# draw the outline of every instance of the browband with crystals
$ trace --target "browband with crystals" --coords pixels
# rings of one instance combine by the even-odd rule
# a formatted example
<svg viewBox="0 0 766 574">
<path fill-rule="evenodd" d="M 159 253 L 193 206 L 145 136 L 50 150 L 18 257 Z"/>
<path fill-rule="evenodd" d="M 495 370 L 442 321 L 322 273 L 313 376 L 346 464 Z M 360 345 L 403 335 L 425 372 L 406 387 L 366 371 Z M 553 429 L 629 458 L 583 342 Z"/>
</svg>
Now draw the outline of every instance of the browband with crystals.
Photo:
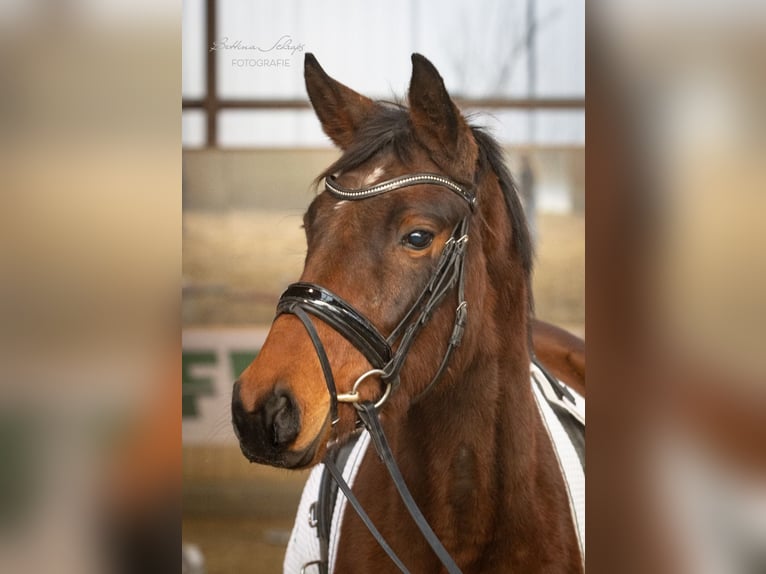
<svg viewBox="0 0 766 574">
<path fill-rule="evenodd" d="M 460 185 L 445 177 L 437 174 L 421 173 L 401 176 L 367 187 L 356 189 L 345 188 L 338 184 L 334 176 L 325 177 L 325 187 L 328 192 L 342 199 L 351 200 L 364 199 L 402 188 L 422 184 L 429 184 L 442 186 L 456 193 L 468 203 L 473 211 L 475 205 L 476 197 L 472 191 L 465 189 Z"/>
</svg>

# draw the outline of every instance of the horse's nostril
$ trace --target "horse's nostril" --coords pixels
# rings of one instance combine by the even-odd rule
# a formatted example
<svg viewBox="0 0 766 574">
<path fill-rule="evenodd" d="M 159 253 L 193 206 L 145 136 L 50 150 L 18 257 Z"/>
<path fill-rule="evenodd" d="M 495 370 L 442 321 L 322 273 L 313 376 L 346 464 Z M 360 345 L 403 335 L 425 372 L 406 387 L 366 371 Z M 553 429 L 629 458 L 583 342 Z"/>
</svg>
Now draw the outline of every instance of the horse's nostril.
<svg viewBox="0 0 766 574">
<path fill-rule="evenodd" d="M 299 414 L 297 406 L 289 393 L 283 392 L 277 392 L 269 398 L 264 406 L 264 421 L 271 436 L 272 444 L 277 447 L 283 447 L 290 443 L 297 437 L 299 430 Z"/>
<path fill-rule="evenodd" d="M 232 395 L 232 423 L 244 454 L 252 461 L 264 461 L 286 452 L 300 433 L 300 410 L 298 404 L 290 392 L 279 388 L 273 391 L 250 412 L 244 405 L 240 393 L 240 385 L 235 383 Z"/>
<path fill-rule="evenodd" d="M 274 414 L 272 425 L 272 439 L 275 446 L 277 446 L 282 442 L 284 442 L 281 435 L 285 435 L 281 430 L 289 426 L 289 402 L 286 396 L 282 396 L 278 398 Z"/>
</svg>

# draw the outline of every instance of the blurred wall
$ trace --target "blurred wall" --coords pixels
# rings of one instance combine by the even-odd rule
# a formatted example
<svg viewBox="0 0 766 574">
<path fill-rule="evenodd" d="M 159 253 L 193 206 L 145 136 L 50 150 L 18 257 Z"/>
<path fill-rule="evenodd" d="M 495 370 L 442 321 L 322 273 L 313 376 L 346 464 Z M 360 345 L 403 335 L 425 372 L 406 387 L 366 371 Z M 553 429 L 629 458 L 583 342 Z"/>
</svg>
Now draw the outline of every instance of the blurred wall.
<svg viewBox="0 0 766 574">
<path fill-rule="evenodd" d="M 333 149 L 261 149 L 242 150 L 201 149 L 183 151 L 183 197 L 184 209 L 215 210 L 249 208 L 263 210 L 306 209 L 312 197 L 311 183 L 318 174 L 338 157 L 339 152 Z M 582 213 L 584 205 L 585 174 L 584 169 L 584 148 L 569 147 L 547 148 L 506 148 L 507 161 L 514 174 L 519 174 L 519 157 L 525 153 L 531 157 L 537 185 L 541 195 L 538 202 L 538 210 L 567 211 L 568 206 Z"/>
</svg>

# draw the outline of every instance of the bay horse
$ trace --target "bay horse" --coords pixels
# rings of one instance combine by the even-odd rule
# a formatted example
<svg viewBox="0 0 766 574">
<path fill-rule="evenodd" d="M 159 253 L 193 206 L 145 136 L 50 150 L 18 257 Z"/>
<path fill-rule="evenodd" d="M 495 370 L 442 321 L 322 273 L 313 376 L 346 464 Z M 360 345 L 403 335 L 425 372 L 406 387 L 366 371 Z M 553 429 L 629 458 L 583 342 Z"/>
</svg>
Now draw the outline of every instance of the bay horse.
<svg viewBox="0 0 766 574">
<path fill-rule="evenodd" d="M 294 469 L 325 466 L 343 489 L 334 458 L 343 446 L 363 433 L 376 448 L 361 453 L 347 500 L 363 515 L 347 512 L 340 519 L 340 538 L 328 570 L 338 572 L 583 572 L 584 560 L 562 466 L 531 383 L 532 251 L 522 207 L 498 145 L 483 129 L 470 126 L 450 97 L 436 68 L 424 56 L 413 54 L 408 106 L 369 99 L 328 76 L 311 53 L 306 55 L 304 75 L 309 98 L 326 134 L 344 152 L 317 178 L 326 188 L 314 198 L 303 219 L 308 249 L 302 277 L 281 296 L 276 317 L 260 353 L 233 385 L 232 420 L 243 454 L 253 462 Z M 328 572 L 327 556 L 314 562 L 285 567 L 287 571 Z M 299 514 L 294 532 L 308 519 Z"/>
</svg>

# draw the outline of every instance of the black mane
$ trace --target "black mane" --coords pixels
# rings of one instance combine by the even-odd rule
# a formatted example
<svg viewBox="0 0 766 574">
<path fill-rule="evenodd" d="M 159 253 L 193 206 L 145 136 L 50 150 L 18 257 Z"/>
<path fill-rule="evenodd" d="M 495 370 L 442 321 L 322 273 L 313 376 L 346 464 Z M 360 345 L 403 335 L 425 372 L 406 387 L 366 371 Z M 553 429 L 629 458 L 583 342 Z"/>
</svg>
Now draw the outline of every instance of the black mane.
<svg viewBox="0 0 766 574">
<path fill-rule="evenodd" d="M 511 221 L 513 232 L 513 247 L 520 256 L 525 273 L 531 275 L 534 252 L 525 215 L 513 177 L 505 163 L 503 150 L 495 139 L 482 128 L 477 126 L 471 126 L 472 131 L 479 148 L 479 164 L 480 170 L 486 170 L 488 166 L 496 175 L 504 197 Z"/>
</svg>

